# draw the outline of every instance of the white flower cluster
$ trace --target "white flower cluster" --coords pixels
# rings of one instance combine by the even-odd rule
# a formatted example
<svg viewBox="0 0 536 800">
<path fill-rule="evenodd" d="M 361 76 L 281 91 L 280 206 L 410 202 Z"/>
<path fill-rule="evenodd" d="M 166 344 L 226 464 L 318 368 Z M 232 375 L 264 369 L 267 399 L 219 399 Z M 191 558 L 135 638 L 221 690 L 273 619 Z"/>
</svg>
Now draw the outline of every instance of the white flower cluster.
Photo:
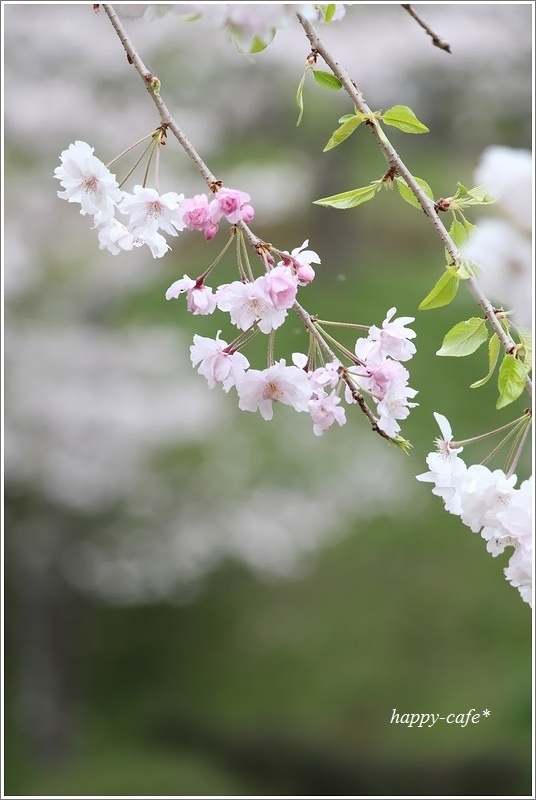
<svg viewBox="0 0 536 800">
<path fill-rule="evenodd" d="M 480 219 L 475 229 L 462 248 L 463 256 L 476 262 L 483 268 L 478 280 L 484 291 L 494 301 L 506 304 L 517 324 L 523 326 L 531 326 L 533 292 L 531 286 L 533 277 L 532 235 L 533 213 L 533 177 L 532 156 L 531 151 L 500 146 L 491 146 L 483 152 L 480 163 L 475 173 L 475 180 L 497 201 L 493 209 L 501 215 Z"/>
<path fill-rule="evenodd" d="M 324 14 L 317 4 L 281 4 L 277 3 L 263 4 L 259 3 L 215 4 L 137 4 L 118 5 L 119 16 L 139 17 L 145 14 L 149 18 L 163 15 L 170 11 L 189 21 L 204 17 L 213 25 L 226 29 L 242 51 L 251 52 L 266 47 L 273 39 L 278 29 L 287 27 L 298 14 L 315 23 L 324 21 Z M 345 16 L 345 4 L 337 3 L 331 20 L 336 22 Z"/>
<path fill-rule="evenodd" d="M 487 550 L 495 557 L 509 546 L 514 547 L 514 551 L 504 572 L 507 579 L 519 592 L 523 600 L 532 606 L 532 523 L 533 491 L 532 476 L 515 489 L 516 475 L 507 476 L 502 470 L 491 471 L 481 464 L 467 466 L 458 454 L 464 449 L 452 442 L 452 431 L 449 422 L 442 414 L 434 413 L 443 437 L 436 439 L 437 452 L 430 453 L 426 459 L 430 471 L 417 476 L 418 480 L 435 484 L 432 493 L 442 498 L 446 510 L 461 517 L 463 523 L 474 532 L 480 532 L 487 544 Z"/>
<path fill-rule="evenodd" d="M 94 150 L 86 142 L 76 141 L 60 154 L 61 165 L 55 169 L 54 174 L 65 190 L 57 193 L 59 197 L 73 203 L 81 203 L 81 215 L 92 215 L 98 235 L 100 249 L 107 249 L 115 256 L 123 250 L 128 251 L 147 244 L 154 258 L 161 258 L 170 248 L 160 230 L 174 237 L 186 227 L 203 231 L 207 241 L 217 234 L 219 221 L 224 218 L 232 224 L 242 220 L 248 222 L 254 218 L 254 210 L 249 204 L 250 197 L 247 193 L 222 187 L 211 202 L 204 194 L 185 199 L 184 195 L 172 191 L 161 195 L 154 189 L 135 185 L 133 194 L 121 190 L 114 175 L 94 154 Z M 124 215 L 124 222 L 117 216 Z"/>
</svg>

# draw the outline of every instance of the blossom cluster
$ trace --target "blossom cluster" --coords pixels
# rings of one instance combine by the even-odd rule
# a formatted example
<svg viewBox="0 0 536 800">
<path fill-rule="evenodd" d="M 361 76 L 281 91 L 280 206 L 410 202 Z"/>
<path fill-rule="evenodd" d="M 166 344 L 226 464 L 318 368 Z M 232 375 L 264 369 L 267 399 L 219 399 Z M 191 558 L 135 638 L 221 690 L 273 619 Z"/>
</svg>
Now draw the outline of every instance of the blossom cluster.
<svg viewBox="0 0 536 800">
<path fill-rule="evenodd" d="M 379 427 L 388 437 L 395 437 L 401 429 L 398 421 L 407 418 L 417 392 L 408 386 L 409 373 L 402 363 L 413 357 L 415 332 L 406 326 L 414 317 L 393 318 L 397 309 L 390 309 L 381 327 L 370 326 L 367 337 L 357 338 L 354 355 L 346 350 L 349 362 L 346 367 L 336 358 L 318 367 L 310 354 L 293 353 L 292 364 L 270 358 L 266 370 L 251 369 L 246 356 L 240 352 L 253 333 L 271 334 L 282 326 L 295 302 L 298 289 L 310 283 L 315 277 L 314 264 L 322 263 L 317 253 L 307 249 L 309 243 L 306 239 L 302 245 L 290 251 L 279 251 L 279 262 L 265 249 L 260 252 L 265 272 L 257 278 L 240 273 L 240 279 L 212 288 L 205 281 L 217 262 L 196 279 L 185 275 L 170 286 L 165 294 L 168 300 L 185 295 L 188 310 L 195 315 L 210 315 L 217 309 L 230 315 L 230 323 L 242 332 L 231 345 L 220 339 L 221 330 L 214 339 L 195 335 L 190 358 L 211 388 L 220 381 L 225 391 L 235 386 L 242 410 L 258 411 L 266 421 L 272 418 L 274 401 L 291 406 L 299 412 L 308 411 L 312 417 L 314 434 L 320 435 L 336 421 L 341 426 L 346 421 L 341 394 L 348 403 L 355 403 L 357 391 L 369 395 L 377 405 Z M 155 258 L 163 256 L 170 247 L 161 232 L 174 236 L 184 229 L 202 231 L 206 240 L 213 239 L 223 218 L 231 225 L 250 222 L 254 216 L 249 194 L 220 186 L 212 200 L 203 193 L 187 198 L 172 191 L 161 195 L 154 189 L 136 185 L 132 194 L 122 190 L 113 175 L 85 141 L 76 141 L 60 155 L 61 165 L 53 172 L 63 188 L 58 197 L 81 205 L 80 214 L 92 216 L 101 248 L 114 254 L 147 244 Z"/>
<path fill-rule="evenodd" d="M 519 592 L 523 600 L 532 606 L 532 518 L 533 496 L 532 476 L 515 489 L 517 479 L 515 475 L 508 476 L 501 470 L 490 471 L 486 466 L 479 464 L 467 466 L 459 455 L 463 448 L 453 441 L 451 426 L 443 415 L 434 413 L 443 437 L 436 439 L 437 452 L 430 453 L 427 458 L 428 472 L 417 476 L 418 480 L 435 484 L 432 493 L 442 498 L 446 510 L 461 517 L 462 522 L 475 533 L 479 532 L 487 544 L 487 550 L 494 556 L 503 553 L 506 547 L 515 547 L 508 565 L 504 570 L 505 577 Z"/>
<path fill-rule="evenodd" d="M 73 203 L 80 203 L 82 215 L 92 215 L 98 236 L 100 248 L 109 250 L 113 255 L 147 244 L 154 258 L 161 258 L 170 248 L 160 230 L 174 237 L 185 228 L 202 231 L 206 239 L 210 240 L 216 235 L 220 221 L 224 218 L 233 225 L 240 221 L 249 222 L 255 217 L 249 195 L 243 191 L 220 187 L 212 201 L 204 193 L 189 199 L 175 192 L 160 193 L 155 189 L 136 185 L 132 194 L 120 188 L 115 176 L 94 154 L 94 149 L 85 142 L 77 140 L 60 154 L 61 165 L 55 169 L 54 174 L 65 191 L 58 191 L 59 197 Z"/>
<path fill-rule="evenodd" d="M 203 17 L 213 25 L 226 29 L 240 48 L 247 52 L 251 52 L 264 49 L 273 39 L 278 29 L 286 27 L 295 19 L 297 14 L 315 23 L 324 21 L 324 14 L 317 4 L 300 3 L 296 4 L 281 4 L 277 3 L 263 4 L 240 3 L 234 4 L 141 4 L 137 3 L 118 7 L 120 16 L 138 17 L 147 13 L 148 17 L 162 16 L 171 10 L 187 22 Z M 345 4 L 337 3 L 331 21 L 341 20 L 345 14 Z"/>
<path fill-rule="evenodd" d="M 192 363 L 206 379 L 211 389 L 219 382 L 227 393 L 234 385 L 238 395 L 240 409 L 260 413 L 265 420 L 273 419 L 273 401 L 292 406 L 297 412 L 307 412 L 312 416 L 314 434 L 319 436 L 336 422 L 341 426 L 346 423 L 345 409 L 340 405 L 342 392 L 347 403 L 355 403 L 356 399 L 349 385 L 370 395 L 377 404 L 379 428 L 392 438 L 401 430 L 397 420 L 405 419 L 416 404 L 408 401 L 418 393 L 407 385 L 409 374 L 399 361 L 410 359 L 416 348 L 410 340 L 416 333 L 404 325 L 414 318 L 392 319 L 397 309 L 391 308 L 380 329 L 372 325 L 367 338 L 358 338 L 355 347 L 356 357 L 348 368 L 337 359 L 315 369 L 306 353 L 293 352 L 291 365 L 282 359 L 263 370 L 251 369 L 248 359 L 239 351 L 245 342 L 243 336 L 230 344 L 220 338 L 220 330 L 215 339 L 195 335 L 190 351 Z M 308 245 L 307 241 L 290 255 L 299 264 L 298 269 L 281 262 L 253 281 L 236 281 L 213 289 L 205 285 L 202 277 L 196 281 L 186 276 L 172 284 L 166 294 L 167 299 L 177 298 L 185 292 L 189 311 L 195 314 L 210 314 L 217 308 L 230 314 L 231 323 L 244 332 L 255 328 L 266 334 L 280 327 L 294 302 L 299 282 L 299 271 L 306 268 L 305 258 L 320 260 L 314 251 L 299 252 Z"/>
<path fill-rule="evenodd" d="M 355 346 L 355 352 L 360 365 L 347 370 L 349 374 L 360 389 L 370 394 L 376 403 L 379 416 L 378 425 L 390 438 L 396 436 L 401 429 L 397 421 L 407 418 L 410 408 L 417 406 L 409 400 L 417 395 L 417 391 L 408 386 L 409 372 L 400 362 L 409 360 L 416 353 L 416 347 L 410 340 L 416 336 L 415 332 L 405 325 L 414 321 L 414 317 L 403 317 L 393 319 L 397 309 L 393 307 L 389 310 L 381 328 L 371 326 L 367 337 L 358 339 Z M 346 390 L 347 401 L 351 400 L 351 393 L 348 386 Z"/>
</svg>

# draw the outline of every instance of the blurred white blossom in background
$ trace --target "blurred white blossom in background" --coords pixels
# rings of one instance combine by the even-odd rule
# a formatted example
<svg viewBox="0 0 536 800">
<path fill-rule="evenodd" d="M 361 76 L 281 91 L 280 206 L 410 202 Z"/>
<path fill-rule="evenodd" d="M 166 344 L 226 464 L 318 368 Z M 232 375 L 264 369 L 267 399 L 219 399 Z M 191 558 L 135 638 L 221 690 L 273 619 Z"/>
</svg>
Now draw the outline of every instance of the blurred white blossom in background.
<svg viewBox="0 0 536 800">
<path fill-rule="evenodd" d="M 490 207 L 490 216 L 475 220 L 477 226 L 462 249 L 465 257 L 476 262 L 481 268 L 478 277 L 480 285 L 493 302 L 512 312 L 513 322 L 524 327 L 530 327 L 532 321 L 533 283 L 532 231 L 533 209 L 533 180 L 532 157 L 530 151 L 500 146 L 491 146 L 483 152 L 480 163 L 475 172 L 475 182 L 496 200 L 496 204 Z"/>
</svg>

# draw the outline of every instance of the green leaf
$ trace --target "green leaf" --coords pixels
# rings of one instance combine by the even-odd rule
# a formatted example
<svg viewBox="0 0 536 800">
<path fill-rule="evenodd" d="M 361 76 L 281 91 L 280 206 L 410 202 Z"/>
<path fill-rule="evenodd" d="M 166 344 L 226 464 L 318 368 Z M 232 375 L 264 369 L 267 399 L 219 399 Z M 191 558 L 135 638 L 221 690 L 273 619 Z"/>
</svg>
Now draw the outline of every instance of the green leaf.
<svg viewBox="0 0 536 800">
<path fill-rule="evenodd" d="M 332 20 L 336 11 L 336 4 L 328 4 L 324 11 L 324 23 L 329 24 Z"/>
<path fill-rule="evenodd" d="M 396 177 L 397 188 L 402 198 L 411 205 L 417 208 L 421 208 L 420 204 L 410 188 L 408 186 L 405 180 L 400 177 Z M 433 193 L 428 183 L 424 180 L 414 176 L 414 179 L 429 199 L 433 201 Z"/>
<path fill-rule="evenodd" d="M 363 115 L 350 115 L 350 118 L 342 124 L 339 128 L 335 130 L 328 142 L 324 148 L 323 153 L 331 149 L 332 149 L 340 144 L 351 135 L 363 120 Z"/>
<path fill-rule="evenodd" d="M 488 356 L 489 370 L 486 376 L 470 385 L 470 388 L 479 388 L 487 383 L 493 375 L 500 351 L 500 341 L 498 336 L 495 332 L 489 340 L 488 347 Z"/>
<path fill-rule="evenodd" d="M 313 201 L 316 204 L 341 209 L 349 209 L 367 201 L 373 198 L 375 194 L 381 187 L 381 181 L 376 181 L 371 185 Z"/>
<path fill-rule="evenodd" d="M 420 122 L 409 107 L 402 105 L 396 105 L 383 114 L 382 119 L 388 125 L 393 126 L 407 133 L 419 134 L 429 132 L 429 130 L 424 124 Z"/>
<path fill-rule="evenodd" d="M 199 12 L 201 13 L 193 13 L 189 14 L 179 15 L 179 19 L 184 22 L 190 22 L 195 21 L 199 19 L 203 16 L 203 12 Z"/>
<path fill-rule="evenodd" d="M 304 109 L 303 100 L 303 89 L 307 73 L 309 67 L 307 67 L 304 72 L 297 89 L 296 100 L 299 111 L 299 114 L 296 126 L 299 126 L 302 120 L 303 116 Z"/>
<path fill-rule="evenodd" d="M 532 333 L 529 329 L 523 328 L 518 328 L 518 333 L 522 344 L 524 349 L 522 356 L 524 362 L 526 366 L 531 367 L 532 363 Z"/>
<path fill-rule="evenodd" d="M 313 70 L 313 74 L 316 82 L 321 86 L 328 89 L 333 90 L 338 90 L 342 88 L 342 85 L 339 79 L 331 73 L 319 70 Z"/>
<path fill-rule="evenodd" d="M 476 276 L 478 272 L 478 264 L 465 258 L 459 258 L 453 270 L 454 274 L 462 281 L 465 281 Z"/>
<path fill-rule="evenodd" d="M 338 120 L 339 124 L 341 124 L 348 121 L 349 120 L 354 118 L 357 114 L 357 111 L 356 114 L 347 114 L 342 117 Z"/>
<path fill-rule="evenodd" d="M 482 187 L 476 187 L 470 190 L 458 181 L 456 193 L 452 199 L 452 204 L 454 209 L 477 205 L 486 205 L 494 203 L 495 199 L 486 193 Z"/>
<path fill-rule="evenodd" d="M 497 409 L 502 408 L 514 401 L 521 395 L 525 387 L 527 375 L 527 370 L 520 360 L 511 355 L 506 354 L 499 370 L 498 382 L 499 396 L 496 406 Z"/>
<path fill-rule="evenodd" d="M 445 336 L 441 348 L 437 351 L 436 355 L 440 356 L 463 357 L 471 354 L 477 350 L 488 338 L 488 334 L 485 319 L 477 318 L 471 318 L 455 325 Z"/>
<path fill-rule="evenodd" d="M 273 39 L 273 35 L 268 42 L 265 42 L 258 37 L 259 36 L 254 36 L 251 45 L 249 49 L 249 53 L 252 54 L 258 53 L 263 51 Z"/>
<path fill-rule="evenodd" d="M 457 265 L 455 269 L 455 274 L 462 280 L 466 280 L 470 278 L 475 277 L 477 270 L 477 265 L 473 262 L 469 260 L 463 259 L 458 259 Z"/>
<path fill-rule="evenodd" d="M 459 284 L 459 279 L 448 271 L 446 271 L 437 282 L 429 294 L 423 300 L 419 306 L 419 310 L 427 310 L 444 306 L 449 304 L 455 298 Z"/>
<path fill-rule="evenodd" d="M 456 247 L 461 247 L 466 240 L 468 236 L 469 232 L 464 224 L 455 219 L 452 223 L 448 232 Z"/>
</svg>

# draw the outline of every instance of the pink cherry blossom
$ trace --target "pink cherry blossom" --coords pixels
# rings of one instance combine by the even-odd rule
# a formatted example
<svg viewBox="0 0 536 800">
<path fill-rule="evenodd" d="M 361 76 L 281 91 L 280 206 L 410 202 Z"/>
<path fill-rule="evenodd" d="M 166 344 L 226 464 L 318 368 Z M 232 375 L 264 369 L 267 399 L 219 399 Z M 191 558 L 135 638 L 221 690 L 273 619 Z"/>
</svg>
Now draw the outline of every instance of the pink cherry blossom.
<svg viewBox="0 0 536 800">
<path fill-rule="evenodd" d="M 268 271 L 264 277 L 264 284 L 273 305 L 278 310 L 291 308 L 295 301 L 298 283 L 297 278 L 288 267 L 282 266 L 277 266 Z"/>
<path fill-rule="evenodd" d="M 54 177 L 59 180 L 65 191 L 57 193 L 59 197 L 73 203 L 80 203 L 82 215 L 93 215 L 96 224 L 107 222 L 114 216 L 116 205 L 122 200 L 122 193 L 113 174 L 100 160 L 93 155 L 94 151 L 86 142 L 77 140 L 61 153 L 60 158 L 62 164 L 54 170 Z"/>
<path fill-rule="evenodd" d="M 207 315 L 213 313 L 216 307 L 216 298 L 211 287 L 206 286 L 200 278 L 196 281 L 184 274 L 183 278 L 176 281 L 170 286 L 166 292 L 166 299 L 177 299 L 182 293 L 186 293 L 187 305 L 188 310 L 195 315 Z"/>
<path fill-rule="evenodd" d="M 373 340 L 378 340 L 381 344 L 382 353 L 384 357 L 389 356 L 398 361 L 405 361 L 410 359 L 416 352 L 416 348 L 414 344 L 408 340 L 415 337 L 416 333 L 412 330 L 405 327 L 406 324 L 414 321 L 414 317 L 401 317 L 390 322 L 396 312 L 396 308 L 392 307 L 388 312 L 381 329 L 375 326 L 371 326 L 369 330 L 369 338 Z"/>
<path fill-rule="evenodd" d="M 410 412 L 410 408 L 417 407 L 416 403 L 409 402 L 409 398 L 415 397 L 418 392 L 407 386 L 405 377 L 400 373 L 388 385 L 382 399 L 378 402 L 377 411 L 379 415 L 378 425 L 388 436 L 394 436 L 401 430 L 396 420 L 402 420 L 408 417 Z"/>
<path fill-rule="evenodd" d="M 315 397 L 309 401 L 309 409 L 313 422 L 313 430 L 315 435 L 319 436 L 336 422 L 341 426 L 346 423 L 345 408 L 339 407 L 340 399 L 334 392 L 328 395 L 324 392 L 320 395 Z"/>
<path fill-rule="evenodd" d="M 258 410 L 265 421 L 273 418 L 273 410 L 272 403 L 276 401 L 292 406 L 297 412 L 308 411 L 308 404 L 311 397 L 311 389 L 307 375 L 304 371 L 295 366 L 287 366 L 283 358 L 270 367 L 264 370 L 248 370 L 241 380 L 237 382 L 236 386 L 239 397 L 239 409 L 254 412 Z"/>
<path fill-rule="evenodd" d="M 286 309 L 277 309 L 274 305 L 267 288 L 264 275 L 252 282 L 244 283 L 237 281 L 225 285 L 219 288 L 216 294 L 217 307 L 221 310 L 230 312 L 232 323 L 242 330 L 248 330 L 256 321 L 262 333 L 268 333 L 282 325 L 287 314 Z"/>
<path fill-rule="evenodd" d="M 222 331 L 218 331 L 216 339 L 212 339 L 198 335 L 194 335 L 194 343 L 190 348 L 190 355 L 193 366 L 200 364 L 198 373 L 203 375 L 207 380 L 209 388 L 214 388 L 216 382 L 222 382 L 223 389 L 228 392 L 231 387 L 241 380 L 249 366 L 249 361 L 242 353 L 230 351 L 227 343 L 219 338 Z"/>
<path fill-rule="evenodd" d="M 251 214 L 253 210 L 249 204 L 251 199 L 250 195 L 242 191 L 222 187 L 217 193 L 215 197 L 210 203 L 210 213 L 211 221 L 216 224 L 224 217 L 232 224 L 236 224 L 243 219 L 242 212 L 242 207 L 248 205 L 246 215 L 251 221 L 252 217 Z"/>
<path fill-rule="evenodd" d="M 341 379 L 339 371 L 342 363 L 336 359 L 332 362 L 328 362 L 325 366 L 317 368 L 311 375 L 310 378 L 311 384 L 315 390 L 318 389 L 323 389 L 327 386 L 333 388 L 337 387 Z"/>
<path fill-rule="evenodd" d="M 181 205 L 182 218 L 185 225 L 189 230 L 193 230 L 204 231 L 207 226 L 210 222 L 210 210 L 208 198 L 205 194 L 199 194 L 191 198 L 186 198 Z"/>
<path fill-rule="evenodd" d="M 120 212 L 130 215 L 128 227 L 134 232 L 149 236 L 157 232 L 160 228 L 170 235 L 175 235 L 184 228 L 181 210 L 181 202 L 185 197 L 172 191 L 161 195 L 154 189 L 146 188 L 136 184 L 133 195 L 123 191 L 123 200 L 119 207 Z"/>
<path fill-rule="evenodd" d="M 293 249 L 290 254 L 286 251 L 282 253 L 283 260 L 281 263 L 288 266 L 292 265 L 297 275 L 299 285 L 304 286 L 311 282 L 316 275 L 311 263 L 321 264 L 321 260 L 317 253 L 311 250 L 305 250 L 309 243 L 307 238 L 300 247 Z"/>
</svg>

